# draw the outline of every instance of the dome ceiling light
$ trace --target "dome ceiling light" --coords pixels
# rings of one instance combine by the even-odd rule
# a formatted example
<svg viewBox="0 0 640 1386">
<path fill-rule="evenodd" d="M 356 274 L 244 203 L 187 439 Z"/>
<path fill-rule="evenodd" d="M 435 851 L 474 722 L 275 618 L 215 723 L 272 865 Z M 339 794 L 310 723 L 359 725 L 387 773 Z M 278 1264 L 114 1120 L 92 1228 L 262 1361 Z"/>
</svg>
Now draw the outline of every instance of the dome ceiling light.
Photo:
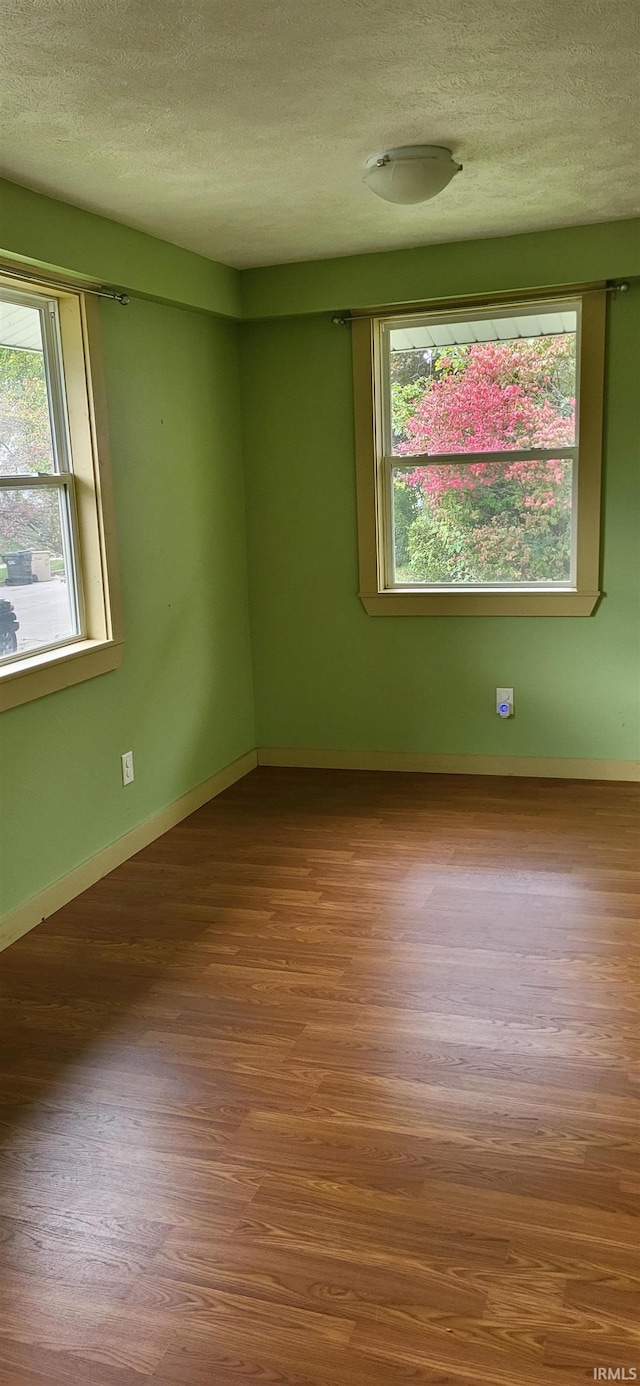
<svg viewBox="0 0 640 1386">
<path fill-rule="evenodd" d="M 367 170 L 364 177 L 365 184 L 377 195 L 387 201 L 405 205 L 415 204 L 428 201 L 443 190 L 462 167 L 454 161 L 450 149 L 426 144 L 391 149 L 380 155 L 374 155 L 367 160 Z"/>
</svg>

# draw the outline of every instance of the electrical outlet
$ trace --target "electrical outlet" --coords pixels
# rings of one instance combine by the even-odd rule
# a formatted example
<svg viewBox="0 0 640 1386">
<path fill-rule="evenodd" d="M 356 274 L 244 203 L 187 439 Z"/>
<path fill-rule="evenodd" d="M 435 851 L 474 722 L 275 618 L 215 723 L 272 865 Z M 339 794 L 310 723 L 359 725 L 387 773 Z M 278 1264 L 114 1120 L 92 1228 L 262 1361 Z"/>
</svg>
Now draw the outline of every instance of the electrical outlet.
<svg viewBox="0 0 640 1386">
<path fill-rule="evenodd" d="M 125 786 L 133 782 L 134 778 L 134 774 L 133 753 L 130 751 L 123 754 L 121 758 L 122 770 L 122 783 Z"/>
<path fill-rule="evenodd" d="M 508 718 L 514 715 L 514 690 L 511 688 L 496 688 L 496 712 L 502 718 Z"/>
</svg>

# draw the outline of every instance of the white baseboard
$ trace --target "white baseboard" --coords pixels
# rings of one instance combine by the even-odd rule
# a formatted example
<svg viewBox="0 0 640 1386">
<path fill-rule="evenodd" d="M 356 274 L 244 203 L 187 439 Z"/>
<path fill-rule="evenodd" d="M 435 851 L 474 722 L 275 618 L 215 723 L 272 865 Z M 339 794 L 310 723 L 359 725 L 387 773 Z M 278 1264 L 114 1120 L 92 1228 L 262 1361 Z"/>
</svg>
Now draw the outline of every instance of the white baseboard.
<svg viewBox="0 0 640 1386">
<path fill-rule="evenodd" d="M 319 748 L 289 748 L 259 747 L 257 753 L 259 766 L 394 771 L 470 775 L 480 775 L 630 781 L 640 781 L 640 761 L 597 759 L 464 755 L 457 755 L 405 752 L 351 751 Z"/>
<path fill-rule="evenodd" d="M 255 768 L 257 764 L 257 752 L 251 750 L 109 845 L 0 919 L 0 951 L 8 946 L 146 846 Z"/>
</svg>

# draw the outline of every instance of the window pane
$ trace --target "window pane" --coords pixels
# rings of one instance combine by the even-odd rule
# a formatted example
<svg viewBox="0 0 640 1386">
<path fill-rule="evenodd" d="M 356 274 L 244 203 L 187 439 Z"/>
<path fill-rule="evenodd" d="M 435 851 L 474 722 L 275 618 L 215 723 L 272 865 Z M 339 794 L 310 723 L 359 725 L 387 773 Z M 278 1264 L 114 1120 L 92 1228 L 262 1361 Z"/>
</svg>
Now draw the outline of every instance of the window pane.
<svg viewBox="0 0 640 1386">
<path fill-rule="evenodd" d="M 462 324 L 417 326 L 389 331 L 389 357 L 392 448 L 396 455 L 479 452 L 574 445 L 575 439 L 576 353 L 576 312 L 542 313 L 538 316 Z M 540 329 L 535 336 L 513 336 L 519 329 L 533 333 L 534 326 Z"/>
<path fill-rule="evenodd" d="M 0 304 L 0 474 L 51 473 L 55 470 L 42 336 L 41 314 L 38 309 L 1 299 Z"/>
<path fill-rule="evenodd" d="M 71 570 L 67 503 L 65 491 L 55 487 L 0 490 L 0 644 L 0 657 L 33 650 L 73 638 L 79 631 Z"/>
<path fill-rule="evenodd" d="M 572 461 L 547 459 L 540 461 L 495 462 L 393 469 L 393 520 L 395 555 L 395 582 L 400 584 L 557 583 L 566 584 L 571 581 Z"/>
</svg>

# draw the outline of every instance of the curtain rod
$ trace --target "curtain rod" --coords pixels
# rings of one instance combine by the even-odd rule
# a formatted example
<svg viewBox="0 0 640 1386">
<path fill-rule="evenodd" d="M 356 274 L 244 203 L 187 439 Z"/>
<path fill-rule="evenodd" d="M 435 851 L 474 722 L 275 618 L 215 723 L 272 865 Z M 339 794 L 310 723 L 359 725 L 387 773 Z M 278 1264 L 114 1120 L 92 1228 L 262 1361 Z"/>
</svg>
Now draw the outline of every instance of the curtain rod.
<svg viewBox="0 0 640 1386">
<path fill-rule="evenodd" d="M 85 293 L 116 301 L 125 306 L 129 304 L 130 300 L 127 294 L 103 288 L 94 288 L 74 283 L 70 283 L 35 273 L 29 273 L 10 267 L 0 265 L 0 273 L 5 272 L 12 278 L 31 283 L 49 285 L 56 288 Z"/>
<path fill-rule="evenodd" d="M 334 314 L 331 319 L 333 325 L 346 327 L 357 321 L 377 318 L 390 315 L 388 308 L 382 307 L 377 311 Z M 436 309 L 426 306 L 416 305 L 409 302 L 405 305 L 399 305 L 393 309 L 394 316 L 401 316 L 412 311 L 429 313 Z M 628 292 L 631 284 L 628 280 L 617 282 L 612 282 L 605 285 L 603 290 L 614 297 L 618 294 Z M 446 314 L 447 308 L 446 301 L 438 300 L 439 310 Z M 459 311 L 460 305 L 458 300 L 452 300 L 451 311 Z M 486 306 L 500 306 L 496 295 L 489 295 L 494 302 Z M 517 296 L 509 296 L 512 303 L 518 302 Z M 484 307 L 482 300 L 479 295 L 478 307 Z M 502 300 L 506 307 L 507 302 L 506 298 Z M 572 287 L 567 285 L 567 292 Z M 526 302 L 526 298 L 523 297 L 522 302 Z M 581 292 L 578 288 L 575 292 Z M 544 297 L 541 290 L 541 297 Z"/>
</svg>

